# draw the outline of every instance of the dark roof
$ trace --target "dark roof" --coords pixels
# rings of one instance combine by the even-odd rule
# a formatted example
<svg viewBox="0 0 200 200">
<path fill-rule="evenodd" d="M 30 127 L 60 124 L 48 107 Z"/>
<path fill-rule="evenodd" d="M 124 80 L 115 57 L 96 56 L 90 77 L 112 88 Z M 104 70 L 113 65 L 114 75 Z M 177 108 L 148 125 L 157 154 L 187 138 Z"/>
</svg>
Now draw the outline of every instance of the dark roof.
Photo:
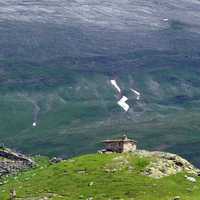
<svg viewBox="0 0 200 200">
<path fill-rule="evenodd" d="M 129 142 L 136 143 L 138 142 L 130 139 L 126 140 L 120 139 L 115 139 L 113 140 L 104 140 L 103 143 L 108 143 L 121 142 Z"/>
<path fill-rule="evenodd" d="M 116 139 L 104 140 L 103 143 L 108 143 L 121 142 L 128 142 L 137 143 L 135 140 L 129 139 L 125 134 L 122 138 Z"/>
</svg>

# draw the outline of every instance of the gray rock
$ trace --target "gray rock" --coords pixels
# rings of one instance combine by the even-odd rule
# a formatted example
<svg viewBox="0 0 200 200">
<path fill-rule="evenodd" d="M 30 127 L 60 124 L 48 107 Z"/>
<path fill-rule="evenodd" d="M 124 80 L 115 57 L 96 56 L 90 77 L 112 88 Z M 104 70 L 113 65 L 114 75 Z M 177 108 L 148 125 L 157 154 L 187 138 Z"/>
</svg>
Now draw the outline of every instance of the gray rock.
<svg viewBox="0 0 200 200">
<path fill-rule="evenodd" d="M 49 161 L 52 163 L 58 163 L 62 161 L 63 161 L 63 159 L 58 157 L 54 157 Z"/>
<path fill-rule="evenodd" d="M 0 148 L 0 176 L 6 175 L 12 173 L 16 173 L 19 171 L 23 170 L 27 168 L 33 167 L 35 164 L 35 162 L 30 158 L 20 153 L 15 152 L 7 148 Z"/>
<path fill-rule="evenodd" d="M 176 196 L 172 199 L 175 200 L 181 200 L 180 196 Z"/>
<path fill-rule="evenodd" d="M 141 156 L 154 158 L 150 163 L 145 169 L 143 173 L 145 174 L 143 175 L 149 176 L 155 178 L 162 178 L 162 177 L 176 174 L 180 172 L 185 172 L 196 176 L 198 175 L 200 170 L 196 168 L 190 163 L 186 160 L 179 156 L 178 155 L 169 153 L 156 151 L 152 152 L 147 151 L 143 150 L 138 150 L 133 153 Z"/>
</svg>

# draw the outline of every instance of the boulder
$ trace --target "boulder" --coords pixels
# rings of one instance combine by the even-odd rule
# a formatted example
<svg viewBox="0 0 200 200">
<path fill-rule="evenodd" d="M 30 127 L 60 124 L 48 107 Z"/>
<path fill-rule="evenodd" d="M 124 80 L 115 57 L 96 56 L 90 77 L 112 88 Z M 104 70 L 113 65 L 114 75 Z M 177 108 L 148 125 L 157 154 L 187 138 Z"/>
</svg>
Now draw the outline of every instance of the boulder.
<svg viewBox="0 0 200 200">
<path fill-rule="evenodd" d="M 54 157 L 49 161 L 52 163 L 58 163 L 62 161 L 63 161 L 63 159 L 58 157 Z"/>
</svg>

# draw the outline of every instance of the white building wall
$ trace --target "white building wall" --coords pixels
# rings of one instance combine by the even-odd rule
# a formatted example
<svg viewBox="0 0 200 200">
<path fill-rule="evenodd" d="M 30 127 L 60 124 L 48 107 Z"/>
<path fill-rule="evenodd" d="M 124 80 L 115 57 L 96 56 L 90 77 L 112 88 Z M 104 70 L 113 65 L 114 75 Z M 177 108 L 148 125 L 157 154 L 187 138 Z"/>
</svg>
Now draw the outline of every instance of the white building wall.
<svg viewBox="0 0 200 200">
<path fill-rule="evenodd" d="M 126 142 L 128 143 L 124 143 L 123 148 L 123 152 L 128 152 L 136 150 L 136 144 L 130 143 Z"/>
</svg>

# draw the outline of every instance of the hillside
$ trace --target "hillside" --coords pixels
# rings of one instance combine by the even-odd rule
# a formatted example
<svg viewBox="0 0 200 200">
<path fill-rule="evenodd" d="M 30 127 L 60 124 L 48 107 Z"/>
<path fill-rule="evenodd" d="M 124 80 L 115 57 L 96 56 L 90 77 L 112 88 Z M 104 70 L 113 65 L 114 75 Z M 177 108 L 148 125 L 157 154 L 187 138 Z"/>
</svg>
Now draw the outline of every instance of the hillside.
<svg viewBox="0 0 200 200">
<path fill-rule="evenodd" d="M 39 166 L 17 175 L 3 178 L 0 188 L 0 196 L 1 200 L 7 200 L 11 190 L 16 190 L 16 199 L 23 200 L 76 200 L 80 199 L 89 200 L 135 200 L 177 200 L 181 199 L 188 200 L 198 200 L 200 193 L 200 179 L 198 176 L 199 170 L 195 168 L 188 162 L 177 155 L 160 152 L 136 151 L 135 153 L 113 154 L 91 154 L 73 158 L 56 164 L 52 164 L 45 158 L 40 157 L 35 158 Z"/>
<path fill-rule="evenodd" d="M 100 141 L 104 139 L 121 136 L 126 130 L 131 137 L 138 141 L 140 147 L 150 149 L 166 150 L 179 153 L 194 163 L 198 165 L 200 164 L 198 160 L 199 154 L 199 122 L 200 116 L 199 111 L 200 95 L 199 88 L 200 82 L 198 69 L 190 66 L 190 68 L 177 67 L 167 68 L 155 68 L 138 69 L 133 72 L 126 73 L 117 76 L 118 82 L 124 92 L 129 98 L 130 111 L 126 114 L 117 104 L 117 99 L 115 91 L 109 82 L 110 76 L 96 73 L 90 74 L 77 72 L 70 77 L 75 80 L 71 83 L 56 86 L 46 87 L 41 86 L 41 89 L 26 89 L 24 88 L 16 89 L 17 83 L 12 90 L 4 87 L 0 94 L 0 105 L 1 109 L 0 124 L 0 130 L 1 142 L 13 148 L 19 149 L 27 153 L 65 156 L 72 156 L 84 153 L 88 153 L 98 149 L 100 145 Z M 128 89 L 135 86 L 142 94 L 140 101 L 136 102 L 134 96 Z M 65 73 L 61 71 L 61 75 L 67 77 L 67 69 Z M 37 121 L 37 127 L 32 126 L 33 121 Z M 27 87 L 31 85 L 23 83 Z M 53 74 L 51 77 L 56 78 Z"/>
<path fill-rule="evenodd" d="M 200 55 L 199 51 L 200 47 L 200 2 L 196 0 L 170 0 L 166 1 L 148 0 L 121 1 L 111 0 L 57 0 L 53 1 L 41 0 L 12 0 L 0 0 L 0 113 L 0 142 L 12 148 L 19 149 L 26 153 L 68 157 L 93 152 L 102 145 L 98 142 L 104 139 L 120 136 L 126 132 L 139 143 L 140 147 L 152 150 L 164 150 L 181 154 L 199 167 L 200 145 L 200 89 Z M 129 99 L 130 110 L 127 114 L 117 105 L 118 95 L 110 83 L 110 79 L 116 79 L 125 94 Z M 138 102 L 129 88 L 134 88 L 141 92 L 141 98 Z M 31 126 L 34 122 L 38 126 Z"/>
</svg>

